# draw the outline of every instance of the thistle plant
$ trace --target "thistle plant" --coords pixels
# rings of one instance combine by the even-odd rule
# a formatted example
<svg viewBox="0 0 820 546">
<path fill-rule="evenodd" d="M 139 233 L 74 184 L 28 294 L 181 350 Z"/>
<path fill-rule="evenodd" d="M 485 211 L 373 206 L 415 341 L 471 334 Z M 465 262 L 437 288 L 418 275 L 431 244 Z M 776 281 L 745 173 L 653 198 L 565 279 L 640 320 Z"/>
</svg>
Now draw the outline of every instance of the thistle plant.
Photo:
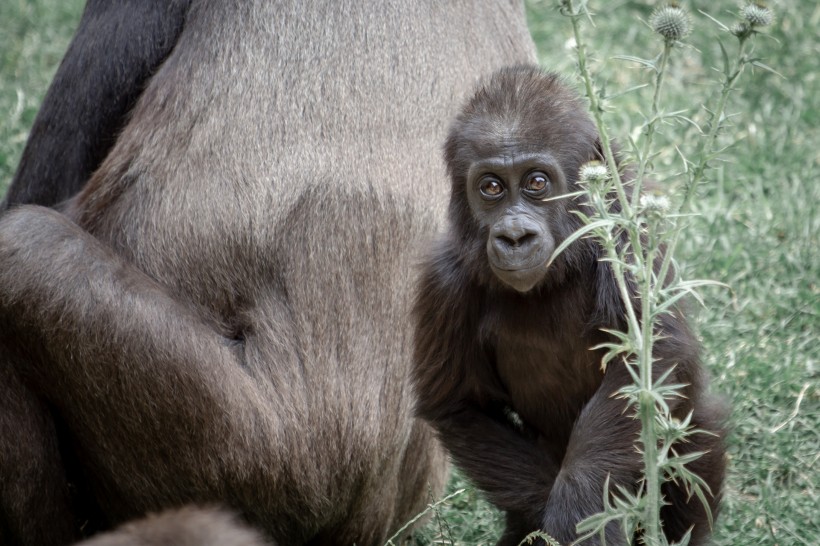
<svg viewBox="0 0 820 546">
<path fill-rule="evenodd" d="M 705 483 L 685 466 L 703 454 L 678 455 L 675 447 L 692 435 L 705 433 L 691 426 L 689 417 L 674 418 L 668 401 L 681 396 L 684 385 L 667 384 L 667 376 L 652 377 L 653 345 L 658 335 L 659 318 L 675 311 L 681 299 L 689 295 L 699 299 L 695 289 L 715 282 L 683 279 L 674 261 L 675 250 L 685 228 L 694 197 L 711 164 L 725 149 L 719 146 L 719 135 L 728 123 L 727 106 L 738 79 L 749 65 L 771 71 L 750 53 L 753 38 L 774 19 L 771 10 L 761 2 L 749 2 L 740 9 L 739 21 L 731 27 L 703 13 L 724 36 L 736 43 L 733 55 L 719 38 L 722 61 L 716 95 L 699 116 L 684 111 L 666 112 L 663 107 L 663 90 L 670 59 L 692 30 L 693 20 L 685 8 L 675 2 L 659 6 L 652 13 L 647 24 L 659 37 L 658 54 L 654 58 L 618 57 L 646 68 L 653 96 L 639 137 L 629 141 L 625 156 L 631 158 L 628 167 L 634 175 L 625 181 L 623 164 L 612 150 L 606 119 L 608 96 L 597 86 L 589 65 L 589 51 L 582 30 L 593 19 L 586 0 L 559 0 L 559 9 L 571 22 L 575 40 L 579 74 L 603 145 L 603 162 L 585 165 L 579 174 L 581 197 L 589 206 L 578 214 L 585 225 L 556 249 L 555 256 L 581 237 L 592 237 L 603 247 L 627 312 L 625 331 L 610 331 L 612 341 L 599 348 L 605 349 L 604 367 L 617 360 L 627 365 L 634 382 L 618 392 L 642 423 L 637 447 L 643 459 L 644 479 L 637 491 L 620 487 L 603 491 L 604 511 L 578 523 L 579 541 L 598 535 L 605 545 L 604 529 L 610 522 L 619 521 L 628 541 L 640 529 L 642 543 L 651 546 L 667 545 L 659 515 L 664 502 L 661 491 L 664 481 L 675 480 L 701 501 L 708 514 L 707 495 L 713 494 Z M 678 149 L 682 167 L 678 174 L 663 179 L 678 178 L 678 191 L 670 196 L 656 196 L 645 192 L 645 181 L 653 175 L 653 161 L 658 155 L 655 137 L 662 126 L 681 121 L 694 127 L 701 138 L 695 152 L 688 156 Z M 679 544 L 689 542 L 688 533 Z"/>
</svg>

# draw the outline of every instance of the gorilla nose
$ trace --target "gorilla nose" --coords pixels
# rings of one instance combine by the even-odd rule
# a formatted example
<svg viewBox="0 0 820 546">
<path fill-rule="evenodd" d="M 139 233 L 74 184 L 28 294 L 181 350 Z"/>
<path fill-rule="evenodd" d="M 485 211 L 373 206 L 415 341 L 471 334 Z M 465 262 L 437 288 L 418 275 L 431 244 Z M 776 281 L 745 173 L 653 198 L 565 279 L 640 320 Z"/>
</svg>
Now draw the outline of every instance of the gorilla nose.
<svg viewBox="0 0 820 546">
<path fill-rule="evenodd" d="M 493 244 L 497 250 L 507 253 L 508 252 L 524 251 L 533 245 L 537 241 L 540 231 L 537 226 L 532 223 L 515 219 L 504 222 L 500 222 L 493 228 L 491 233 Z"/>
</svg>

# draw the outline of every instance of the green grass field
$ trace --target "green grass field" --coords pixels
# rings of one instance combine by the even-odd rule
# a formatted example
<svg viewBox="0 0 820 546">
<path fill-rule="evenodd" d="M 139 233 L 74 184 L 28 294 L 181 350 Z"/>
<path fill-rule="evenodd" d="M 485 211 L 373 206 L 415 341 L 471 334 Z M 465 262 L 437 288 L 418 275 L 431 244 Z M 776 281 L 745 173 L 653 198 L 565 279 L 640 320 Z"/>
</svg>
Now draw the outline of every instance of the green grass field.
<svg viewBox="0 0 820 546">
<path fill-rule="evenodd" d="M 701 215 L 694 219 L 678 256 L 690 278 L 708 278 L 728 284 L 731 290 L 709 289 L 703 293 L 705 306 L 697 309 L 697 321 L 704 345 L 704 359 L 714 378 L 714 388 L 727 396 L 733 406 L 729 477 L 714 540 L 715 545 L 820 545 L 820 352 L 820 260 L 819 252 L 820 156 L 820 41 L 816 38 L 820 20 L 820 6 L 813 0 L 783 0 L 771 3 L 778 13 L 775 23 L 767 32 L 773 39 L 758 39 L 755 53 L 781 76 L 760 70 L 744 74 L 729 111 L 738 114 L 723 138 L 725 144 L 733 144 L 709 176 L 694 207 Z M 9 183 L 41 99 L 67 45 L 83 7 L 80 0 L 4 0 L 0 28 L 0 195 Z M 645 75 L 633 64 L 612 58 L 617 55 L 652 57 L 657 50 L 650 32 L 642 22 L 652 9 L 637 1 L 592 2 L 599 10 L 594 31 L 588 34 L 596 58 L 595 67 L 610 94 L 642 82 Z M 738 5 L 732 0 L 686 2 L 695 14 L 692 46 L 677 53 L 667 86 L 667 110 L 684 109 L 695 115 L 708 97 L 709 81 L 717 76 L 709 69 L 721 61 L 715 25 L 695 11 L 699 8 L 729 24 Z M 493 544 L 501 526 L 499 517 L 464 480 L 455 475 L 450 488 L 467 490 L 437 509 L 430 523 L 417 536 L 417 543 Z M 574 78 L 574 54 L 568 46 L 571 26 L 554 8 L 551 0 L 530 3 L 528 13 L 543 65 Z M 624 138 L 641 123 L 640 113 L 649 99 L 638 91 L 618 98 L 608 116 L 613 133 Z M 675 168 L 675 145 L 685 149 L 695 139 L 691 128 L 669 125 L 660 137 L 665 149 L 656 162 L 661 170 Z"/>
</svg>

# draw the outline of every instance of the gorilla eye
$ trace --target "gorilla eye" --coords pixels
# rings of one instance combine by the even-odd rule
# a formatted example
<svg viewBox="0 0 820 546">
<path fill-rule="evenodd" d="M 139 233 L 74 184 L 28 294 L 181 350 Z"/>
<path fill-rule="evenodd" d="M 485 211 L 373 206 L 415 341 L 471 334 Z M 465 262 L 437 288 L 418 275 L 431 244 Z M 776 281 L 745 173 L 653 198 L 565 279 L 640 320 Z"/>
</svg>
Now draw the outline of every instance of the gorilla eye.
<svg viewBox="0 0 820 546">
<path fill-rule="evenodd" d="M 547 175 L 541 172 L 533 172 L 528 175 L 524 187 L 525 191 L 532 196 L 539 197 L 545 194 L 549 187 L 549 179 Z"/>
<path fill-rule="evenodd" d="M 504 187 L 498 179 L 493 177 L 487 177 L 480 183 L 479 190 L 483 198 L 490 200 L 498 199 L 504 192 Z"/>
</svg>

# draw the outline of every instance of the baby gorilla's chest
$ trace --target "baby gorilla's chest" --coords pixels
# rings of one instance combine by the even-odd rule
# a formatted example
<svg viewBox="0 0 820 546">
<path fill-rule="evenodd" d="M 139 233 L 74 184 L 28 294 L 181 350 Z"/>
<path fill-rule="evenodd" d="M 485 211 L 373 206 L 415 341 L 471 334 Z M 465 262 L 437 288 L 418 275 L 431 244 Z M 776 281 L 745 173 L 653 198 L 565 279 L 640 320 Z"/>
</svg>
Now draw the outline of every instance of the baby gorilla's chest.
<svg viewBox="0 0 820 546">
<path fill-rule="evenodd" d="M 511 336 L 500 341 L 496 349 L 496 367 L 498 375 L 510 398 L 511 409 L 516 412 L 527 425 L 548 437 L 566 437 L 582 409 L 599 387 L 603 377 L 596 352 L 589 350 L 582 340 L 561 340 L 543 336 L 531 340 L 520 336 Z"/>
</svg>

